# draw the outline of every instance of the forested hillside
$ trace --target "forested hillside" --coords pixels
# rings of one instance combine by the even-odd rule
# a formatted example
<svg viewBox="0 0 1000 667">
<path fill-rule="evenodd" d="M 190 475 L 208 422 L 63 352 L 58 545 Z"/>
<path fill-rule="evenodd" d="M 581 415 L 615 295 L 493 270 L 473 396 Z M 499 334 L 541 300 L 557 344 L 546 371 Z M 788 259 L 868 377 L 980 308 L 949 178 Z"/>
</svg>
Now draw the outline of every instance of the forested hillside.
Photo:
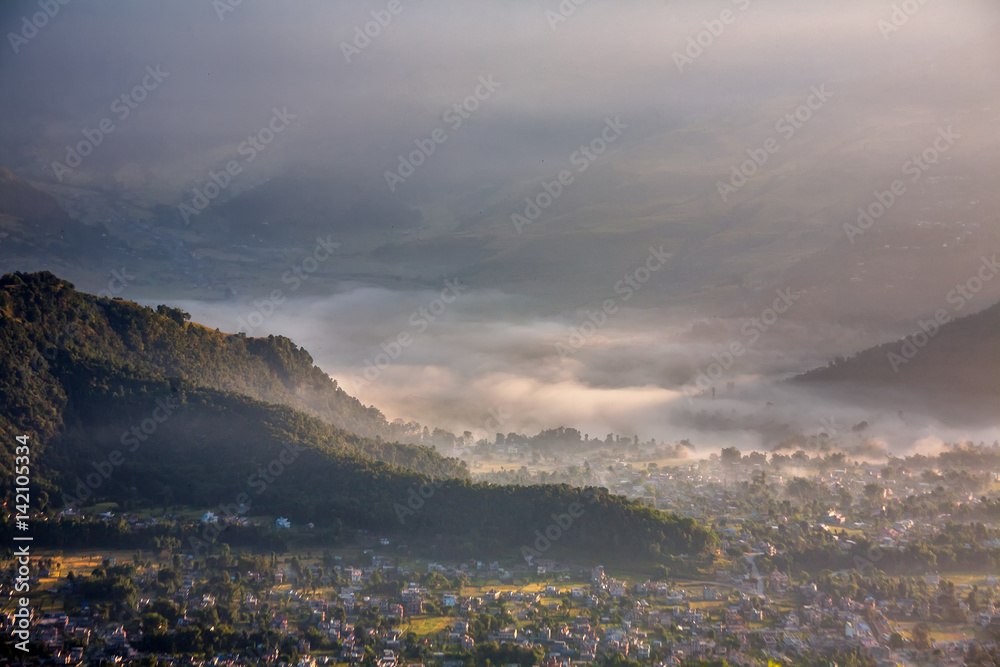
<svg viewBox="0 0 1000 667">
<path fill-rule="evenodd" d="M 394 428 L 375 407 L 366 407 L 346 393 L 317 366 L 307 352 L 285 337 L 249 338 L 242 334 L 229 335 L 187 321 L 183 312 L 166 306 L 151 308 L 118 299 L 108 299 L 77 292 L 72 285 L 47 272 L 30 274 L 16 273 L 0 278 L 0 344 L 5 353 L 0 365 L 0 389 L 12 404 L 0 417 L 0 428 L 8 435 L 7 419 L 15 429 L 38 428 L 41 435 L 50 436 L 57 431 L 63 392 L 53 373 L 67 361 L 87 359 L 156 376 L 180 378 L 199 386 L 232 392 L 267 402 L 286 405 L 354 433 L 371 438 L 394 439 Z M 456 465 L 453 474 L 464 474 Z"/>
<path fill-rule="evenodd" d="M 31 442 L 35 507 L 44 513 L 109 500 L 126 509 L 172 506 L 210 508 L 245 501 L 253 514 L 286 515 L 295 521 L 404 534 L 413 541 L 506 553 L 532 546 L 557 518 L 565 525 L 554 550 L 633 558 L 655 558 L 661 554 L 702 552 L 716 541 L 714 534 L 690 520 L 662 513 L 599 490 L 584 490 L 563 485 L 515 487 L 470 483 L 464 466 L 427 448 L 362 437 L 289 407 L 259 400 L 268 396 L 342 397 L 350 415 L 353 400 L 334 388 L 305 352 L 283 337 L 258 340 L 220 334 L 186 321 L 183 313 L 163 306 L 157 312 L 131 303 L 83 295 L 50 274 L 12 275 L 0 279 L 0 365 L 0 427 L 4 441 L 4 475 L 11 467 L 15 435 L 28 434 Z"/>
<path fill-rule="evenodd" d="M 85 502 L 114 501 L 124 508 L 175 505 L 210 507 L 235 503 L 242 493 L 249 497 L 249 513 L 288 516 L 296 523 L 313 522 L 324 527 L 338 521 L 347 527 L 404 534 L 414 541 L 432 541 L 458 548 L 463 544 L 499 552 L 534 546 L 537 530 L 544 532 L 556 515 L 575 515 L 558 546 L 598 555 L 631 554 L 638 557 L 702 551 L 713 537 L 693 521 L 662 514 L 605 492 L 563 486 L 505 487 L 421 474 L 367 458 L 360 439 L 281 406 L 269 405 L 230 394 L 175 383 L 102 375 L 101 369 L 89 369 L 68 392 L 65 431 L 51 442 L 46 458 L 59 490 L 48 497 L 58 506 L 89 494 Z M 161 405 L 172 412 L 145 438 L 121 437 Z M 381 457 L 407 464 L 416 448 L 386 445 Z M 94 489 L 84 480 L 102 465 L 108 477 Z"/>
</svg>

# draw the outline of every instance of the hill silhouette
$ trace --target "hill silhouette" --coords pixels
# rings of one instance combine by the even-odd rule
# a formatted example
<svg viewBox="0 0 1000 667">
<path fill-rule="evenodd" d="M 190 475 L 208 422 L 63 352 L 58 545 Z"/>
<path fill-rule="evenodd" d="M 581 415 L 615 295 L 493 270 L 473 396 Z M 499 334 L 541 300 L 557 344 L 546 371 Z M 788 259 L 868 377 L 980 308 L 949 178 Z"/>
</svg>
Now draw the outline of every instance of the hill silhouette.
<svg viewBox="0 0 1000 667">
<path fill-rule="evenodd" d="M 825 367 L 814 369 L 795 378 L 795 382 L 824 383 L 850 383 L 902 390 L 924 394 L 931 399 L 940 397 L 984 403 L 991 406 L 1000 406 L 1000 378 L 995 367 L 1000 359 L 1000 303 L 976 313 L 933 327 L 929 318 L 910 336 L 863 351 L 849 358 L 838 358 Z"/>
<path fill-rule="evenodd" d="M 305 401 L 319 395 L 342 400 L 347 415 L 357 408 L 313 363 L 307 352 L 283 338 L 254 339 L 215 332 L 187 321 L 184 312 L 165 306 L 152 308 L 77 292 L 72 285 L 48 273 L 6 275 L 0 281 L 0 399 L 0 429 L 4 442 L 3 473 L 11 473 L 16 435 L 30 436 L 38 509 L 52 513 L 69 506 L 111 501 L 129 509 L 175 505 L 211 508 L 246 501 L 254 514 L 284 514 L 294 521 L 389 532 L 462 550 L 483 549 L 511 554 L 530 544 L 559 516 L 575 514 L 556 549 L 596 556 L 651 559 L 665 553 L 697 553 L 714 544 L 714 535 L 691 520 L 655 511 L 602 490 L 555 486 L 513 487 L 471 483 L 463 465 L 428 448 L 361 437 L 289 406 L 261 400 L 268 395 Z"/>
</svg>

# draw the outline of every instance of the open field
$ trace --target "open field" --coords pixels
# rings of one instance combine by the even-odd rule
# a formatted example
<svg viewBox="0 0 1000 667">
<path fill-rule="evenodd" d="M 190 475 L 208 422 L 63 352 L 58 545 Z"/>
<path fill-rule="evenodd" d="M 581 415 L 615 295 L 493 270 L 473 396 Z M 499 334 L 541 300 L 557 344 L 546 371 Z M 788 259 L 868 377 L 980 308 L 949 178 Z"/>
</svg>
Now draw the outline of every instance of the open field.
<svg viewBox="0 0 1000 667">
<path fill-rule="evenodd" d="M 974 573 L 970 574 L 953 574 L 941 575 L 942 580 L 946 580 L 952 582 L 956 587 L 967 586 L 977 586 L 981 588 L 991 586 L 987 582 L 988 575 L 980 573 Z"/>
<path fill-rule="evenodd" d="M 727 604 L 723 601 L 717 601 L 705 600 L 697 601 L 697 600 L 689 603 L 691 608 L 694 610 L 700 610 L 702 611 L 709 610 L 725 606 Z"/>
<path fill-rule="evenodd" d="M 930 623 L 930 636 L 932 641 L 959 641 L 976 638 L 975 631 L 969 626 L 945 624 Z M 912 639 L 912 631 L 918 622 L 903 622 L 897 623 L 893 622 L 891 628 L 908 639 Z"/>
<path fill-rule="evenodd" d="M 402 628 L 404 633 L 412 632 L 419 637 L 423 637 L 436 634 L 452 625 L 455 619 L 454 617 L 437 617 L 420 615 L 409 617 L 409 622 Z"/>
</svg>

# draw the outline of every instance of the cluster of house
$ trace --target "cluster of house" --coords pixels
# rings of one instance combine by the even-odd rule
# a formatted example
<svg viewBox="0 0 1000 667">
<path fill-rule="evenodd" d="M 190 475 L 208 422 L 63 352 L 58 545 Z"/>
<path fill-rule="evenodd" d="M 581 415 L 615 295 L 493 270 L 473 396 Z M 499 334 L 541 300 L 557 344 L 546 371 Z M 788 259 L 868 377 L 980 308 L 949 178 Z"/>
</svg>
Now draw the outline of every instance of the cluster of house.
<svg viewBox="0 0 1000 667">
<path fill-rule="evenodd" d="M 99 624 L 89 615 L 70 616 L 63 612 L 52 612 L 44 614 L 34 622 L 31 632 L 31 642 L 44 646 L 51 656 L 51 663 L 57 665 L 81 665 L 84 659 L 85 647 L 97 640 L 103 645 L 100 657 L 106 657 L 116 661 L 128 658 L 138 658 L 139 654 L 129 646 L 127 633 L 121 624 Z M 13 617 L 8 614 L 0 614 L 0 629 L 6 631 L 13 626 Z"/>
<path fill-rule="evenodd" d="M 265 601 L 248 594 L 242 603 L 251 610 L 261 610 L 266 601 L 274 611 L 270 626 L 282 635 L 297 639 L 305 666 L 314 664 L 309 643 L 289 619 L 311 618 L 310 625 L 341 647 L 339 655 L 328 657 L 340 663 L 359 664 L 365 657 L 364 645 L 378 647 L 377 667 L 400 667 L 406 643 L 401 629 L 410 617 L 425 614 L 427 603 L 446 608 L 453 619 L 445 629 L 425 640 L 433 664 L 447 667 L 449 651 L 475 649 L 469 620 L 483 613 L 497 613 L 500 600 L 514 619 L 509 626 L 492 630 L 485 640 L 545 649 L 545 667 L 592 663 L 607 654 L 620 654 L 648 664 L 675 665 L 688 658 L 710 660 L 723 658 L 736 665 L 758 665 L 761 653 L 780 662 L 807 652 L 858 649 L 881 664 L 894 665 L 900 654 L 889 649 L 890 620 L 926 618 L 929 608 L 909 601 L 833 599 L 809 583 L 791 591 L 788 577 L 779 571 L 757 578 L 720 569 L 715 583 L 683 586 L 660 581 L 627 582 L 610 577 L 600 565 L 587 572 L 571 572 L 552 561 L 543 565 L 564 574 L 540 590 L 492 590 L 471 596 L 449 591 L 432 592 L 413 581 L 405 584 L 398 596 L 365 595 L 366 586 L 375 575 L 407 581 L 412 573 L 377 554 L 362 568 L 339 563 L 334 569 L 343 583 L 334 593 L 312 594 L 295 589 L 296 575 L 291 569 L 279 569 L 278 579 L 294 587 L 284 595 L 272 590 Z M 120 625 L 101 622 L 87 609 L 79 617 L 51 613 L 38 621 L 32 635 L 50 649 L 57 664 L 80 664 L 87 644 L 98 638 L 102 647 L 99 658 L 127 661 L 140 657 L 132 645 L 135 641 Z M 198 590 L 200 575 L 189 560 L 183 583 L 174 598 L 187 610 L 178 625 L 190 623 L 200 609 L 212 607 L 216 600 Z M 451 565 L 429 563 L 428 571 L 451 575 L 483 571 L 493 577 L 503 571 L 498 563 L 470 562 Z M 532 632 L 532 611 L 564 612 L 568 604 L 573 620 Z M 364 641 L 358 636 L 359 617 L 367 611 L 401 623 L 367 629 Z M 1000 624 L 994 605 L 986 603 L 970 621 Z M 802 603 L 791 609 L 772 600 L 771 595 L 786 599 L 792 591 Z M 214 664 L 249 665 L 239 656 L 219 657 Z M 963 645 L 955 642 L 941 647 L 957 654 Z M 11 627 L 13 617 L 0 616 L 0 625 Z M 307 565 L 318 578 L 323 578 L 316 565 Z M 276 660 L 278 653 L 254 659 Z M 660 628 L 670 629 L 669 639 Z"/>
<path fill-rule="evenodd" d="M 451 592 L 432 594 L 414 583 L 406 585 L 397 600 L 360 596 L 359 587 L 370 575 L 370 569 L 345 568 L 357 581 L 343 588 L 337 603 L 346 609 L 348 622 L 320 621 L 317 628 L 342 643 L 341 662 L 358 662 L 364 654 L 355 644 L 354 626 L 349 621 L 366 608 L 377 609 L 381 615 L 403 619 L 422 612 L 424 603 L 432 599 L 449 609 L 448 614 L 460 617 L 430 641 L 435 663 L 447 667 L 447 649 L 472 650 L 476 643 L 469 633 L 469 617 L 497 610 L 490 602 L 505 601 L 517 622 L 529 625 L 530 610 L 548 605 L 551 611 L 562 605 L 552 600 L 569 598 L 580 610 L 574 621 L 528 633 L 514 625 L 491 632 L 486 640 L 545 649 L 545 667 L 592 663 L 602 655 L 618 653 L 643 662 L 659 657 L 661 665 L 676 665 L 688 658 L 710 660 L 723 658 L 738 666 L 762 664 L 750 654 L 756 648 L 778 661 L 813 651 L 824 652 L 857 649 L 884 665 L 894 665 L 899 656 L 887 647 L 890 632 L 887 617 L 897 618 L 900 614 L 918 617 L 921 610 L 883 601 L 834 600 L 818 591 L 813 583 L 794 591 L 807 603 L 788 611 L 752 585 L 748 577 L 720 571 L 721 583 L 702 586 L 699 592 L 662 582 L 647 581 L 630 584 L 607 576 L 600 565 L 589 572 L 589 583 L 565 587 L 549 586 L 538 592 L 492 590 L 477 596 L 465 596 Z M 385 631 L 381 634 L 368 630 L 386 652 L 379 664 L 392 667 L 405 645 L 398 630 Z M 790 583 L 786 574 L 774 572 L 761 579 L 768 593 L 787 595 Z M 654 629 L 662 626 L 677 632 L 667 648 Z M 450 568 L 432 563 L 429 569 L 449 573 L 466 571 L 466 564 Z M 310 600 L 317 612 L 330 602 Z M 715 615 L 697 602 L 714 602 Z M 600 622 L 592 622 L 589 609 L 597 609 Z M 620 622 L 611 623 L 611 609 L 620 614 Z M 995 613 L 987 606 L 984 617 Z"/>
</svg>

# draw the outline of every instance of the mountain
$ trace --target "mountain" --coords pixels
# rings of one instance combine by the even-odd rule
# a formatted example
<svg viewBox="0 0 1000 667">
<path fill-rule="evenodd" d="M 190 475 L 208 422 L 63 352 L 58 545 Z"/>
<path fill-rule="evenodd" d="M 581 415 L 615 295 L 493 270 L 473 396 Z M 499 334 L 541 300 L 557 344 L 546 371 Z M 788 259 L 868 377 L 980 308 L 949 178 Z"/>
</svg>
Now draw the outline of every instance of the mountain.
<svg viewBox="0 0 1000 667">
<path fill-rule="evenodd" d="M 396 439 L 420 435 L 413 425 L 391 425 L 375 407 L 365 407 L 315 365 L 310 354 L 285 337 L 249 338 L 242 333 L 231 335 L 186 322 L 182 311 L 164 306 L 154 309 L 119 299 L 104 299 L 78 292 L 72 285 L 46 272 L 34 274 L 16 274 L 3 278 L 4 327 L 17 323 L 17 333 L 26 338 L 23 357 L 5 360 L 16 369 L 41 370 L 47 366 L 46 357 L 60 354 L 95 356 L 151 373 L 189 380 L 200 386 L 238 393 L 267 402 L 283 404 L 363 436 Z"/>
<path fill-rule="evenodd" d="M 378 409 L 364 406 L 337 386 L 336 382 L 313 364 L 310 354 L 285 337 L 260 339 L 220 333 L 186 321 L 186 314 L 164 305 L 154 309 L 119 299 L 100 298 L 76 291 L 72 285 L 46 272 L 31 274 L 11 274 L 0 280 L 0 339 L 8 353 L 2 362 L 3 389 L 11 391 L 8 410 L 0 420 L 9 420 L 10 432 L 35 427 L 45 438 L 57 433 L 67 398 L 59 373 L 80 363 L 98 361 L 128 375 L 168 378 L 286 406 L 326 421 L 334 430 L 378 438 L 367 446 L 396 461 L 396 454 L 389 455 L 380 439 L 393 430 Z M 461 477 L 467 474 L 457 460 L 443 466 L 441 457 L 430 448 L 396 445 L 421 451 L 412 460 L 435 460 L 434 464 L 423 472 Z"/>
<path fill-rule="evenodd" d="M 68 214 L 64 211 L 55 198 L 37 189 L 18 177 L 6 167 L 0 167 L 0 214 L 21 220 L 30 221 L 43 233 L 57 233 L 61 227 L 71 226 L 72 221 Z"/>
<path fill-rule="evenodd" d="M 389 233 L 420 225 L 420 215 L 400 202 L 386 197 L 383 190 L 373 190 L 358 176 L 339 173 L 324 173 L 309 169 L 296 169 L 275 177 L 212 208 L 204 214 L 214 222 L 205 225 L 218 240 L 272 246 L 287 243 L 290 238 L 332 234 L 339 236 L 376 232 Z"/>
<path fill-rule="evenodd" d="M 535 542 L 534 529 L 545 531 L 555 516 L 580 513 L 569 508 L 579 502 L 582 513 L 559 546 L 603 556 L 695 552 L 710 543 L 710 534 L 692 521 L 662 514 L 605 492 L 561 486 L 533 487 L 501 487 L 452 478 L 433 481 L 430 477 L 366 458 L 366 448 L 351 449 L 351 435 L 333 434 L 319 422 L 283 408 L 224 393 L 135 379 L 106 378 L 94 368 L 74 376 L 79 385 L 71 389 L 65 429 L 51 444 L 49 460 L 62 490 L 60 506 L 90 493 L 84 480 L 102 464 L 111 475 L 93 491 L 95 499 L 115 501 L 127 508 L 152 504 L 212 507 L 246 501 L 252 515 L 288 516 L 297 524 L 312 522 L 323 529 L 332 525 L 402 534 L 415 544 L 431 542 L 457 549 L 469 544 L 498 553 L 512 553 Z M 169 405 L 172 412 L 145 440 L 118 447 L 119 434 L 127 432 L 129 420 L 138 425 L 159 403 Z M 109 453 L 108 440 L 120 451 L 120 457 Z"/>
<path fill-rule="evenodd" d="M 557 548 L 597 555 L 650 558 L 666 553 L 696 553 L 714 544 L 714 535 L 691 520 L 663 514 L 600 490 L 585 490 L 564 486 L 510 487 L 471 483 L 463 466 L 427 448 L 368 439 L 327 423 L 316 414 L 341 414 L 360 419 L 373 416 L 312 364 L 308 353 L 283 338 L 254 339 L 218 333 L 187 321 L 183 312 L 163 305 L 155 310 L 129 302 L 86 295 L 50 273 L 6 275 L 0 281 L 0 397 L 0 436 L 5 444 L 0 469 L 11 473 L 16 435 L 29 435 L 38 510 L 55 512 L 69 505 L 113 501 L 126 508 L 184 505 L 202 508 L 247 503 L 255 515 L 283 515 L 327 529 L 339 526 L 401 534 L 414 542 L 512 553 L 538 539 L 535 533 L 571 516 Z M 315 413 L 311 415 L 260 397 L 278 397 Z"/>
<path fill-rule="evenodd" d="M 72 218 L 54 197 L 36 188 L 5 167 L 0 167 L 0 258 L 7 260 L 36 254 L 49 260 L 56 258 L 77 264 L 89 262 L 95 253 L 106 254 L 112 247 L 102 236 L 97 227 L 87 226 Z"/>
<path fill-rule="evenodd" d="M 796 378 L 795 382 L 817 384 L 849 383 L 921 394 L 927 397 L 982 403 L 992 408 L 994 416 L 1000 404 L 1000 378 L 995 370 L 1000 358 L 1000 303 L 976 313 L 939 324 L 931 317 L 921 320 L 913 335 L 860 352 L 851 358 L 835 360 L 825 367 L 812 370 Z"/>
</svg>

